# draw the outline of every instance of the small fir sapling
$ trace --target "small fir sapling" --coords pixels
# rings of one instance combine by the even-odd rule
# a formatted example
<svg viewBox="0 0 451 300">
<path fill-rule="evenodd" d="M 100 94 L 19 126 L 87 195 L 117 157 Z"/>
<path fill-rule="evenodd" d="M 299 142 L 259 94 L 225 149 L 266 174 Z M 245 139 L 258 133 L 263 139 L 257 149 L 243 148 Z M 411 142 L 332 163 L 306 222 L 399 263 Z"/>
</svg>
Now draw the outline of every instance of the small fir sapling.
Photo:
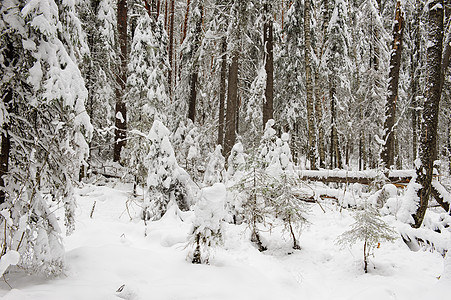
<svg viewBox="0 0 451 300">
<path fill-rule="evenodd" d="M 194 251 L 188 255 L 194 265 L 204 263 L 208 264 L 212 248 L 222 244 L 223 238 L 221 224 L 225 215 L 224 206 L 226 195 L 226 186 L 222 183 L 216 183 L 212 186 L 203 188 L 200 193 L 200 198 L 195 207 L 195 216 L 189 244 L 194 247 Z"/>
<path fill-rule="evenodd" d="M 270 198 L 274 193 L 273 186 L 267 183 L 271 181 L 270 180 L 263 166 L 265 164 L 255 152 L 253 152 L 249 155 L 248 155 L 244 173 L 242 177 L 232 188 L 239 191 L 241 199 L 241 205 L 244 219 L 248 224 L 249 228 L 251 231 L 251 241 L 257 245 L 259 251 L 264 251 L 268 249 L 262 244 L 260 236 L 258 225 L 264 223 L 270 207 L 265 204 L 270 203 Z"/>
<path fill-rule="evenodd" d="M 204 185 L 209 186 L 224 181 L 224 177 L 225 169 L 224 165 L 225 163 L 225 159 L 222 155 L 222 145 L 217 145 L 214 151 L 209 154 L 206 167 L 203 181 Z"/>
<path fill-rule="evenodd" d="M 173 148 L 169 140 L 169 131 L 160 121 L 155 120 L 147 138 L 151 143 L 149 154 L 146 158 L 146 162 L 148 170 L 147 183 L 147 192 L 144 200 L 142 216 L 144 220 L 149 220 L 152 214 L 155 219 L 161 218 L 167 210 L 170 201 L 174 201 L 182 211 L 189 208 L 188 194 L 186 184 L 181 180 L 187 176 L 186 172 L 177 164 Z"/>
<path fill-rule="evenodd" d="M 265 168 L 270 164 L 272 160 L 273 150 L 275 147 L 275 143 L 277 138 L 276 134 L 276 130 L 272 128 L 274 126 L 275 122 L 273 119 L 269 119 L 266 124 L 264 132 L 262 137 L 261 140 L 259 148 L 259 158 L 264 162 L 263 167 Z"/>
<path fill-rule="evenodd" d="M 244 174 L 244 169 L 246 164 L 246 160 L 244 152 L 243 145 L 241 142 L 237 142 L 233 147 L 228 158 L 227 163 L 227 182 L 238 182 Z"/>
<path fill-rule="evenodd" d="M 365 209 L 356 213 L 355 216 L 355 222 L 351 225 L 351 229 L 345 232 L 337 238 L 336 243 L 343 248 L 347 246 L 351 247 L 358 241 L 363 241 L 363 250 L 364 270 L 366 274 L 368 271 L 368 264 L 369 256 L 372 255 L 374 250 L 378 245 L 381 242 L 387 241 L 392 242 L 396 239 L 397 232 L 383 221 L 378 211 L 370 205 L 366 205 Z"/>
<path fill-rule="evenodd" d="M 296 181 L 298 178 L 294 170 L 294 166 L 291 158 L 291 154 L 289 144 L 289 137 L 288 133 L 283 133 L 280 139 L 276 140 L 274 149 L 271 149 L 271 161 L 266 170 L 270 176 L 275 193 L 269 205 L 274 215 L 282 220 L 285 228 L 291 235 L 293 242 L 293 249 L 300 249 L 296 236 L 294 228 L 296 227 L 299 229 L 308 222 L 305 215 L 308 209 L 304 203 L 297 198 L 294 192 L 294 187 L 296 187 Z"/>
<path fill-rule="evenodd" d="M 226 184 L 230 191 L 227 195 L 228 195 L 226 202 L 227 221 L 236 224 L 241 224 L 243 217 L 242 198 L 240 194 L 239 189 L 233 188 L 236 183 L 240 182 L 243 177 L 245 173 L 246 158 L 245 157 L 243 146 L 241 142 L 237 142 L 233 147 L 230 153 L 228 160 L 226 176 Z"/>
</svg>

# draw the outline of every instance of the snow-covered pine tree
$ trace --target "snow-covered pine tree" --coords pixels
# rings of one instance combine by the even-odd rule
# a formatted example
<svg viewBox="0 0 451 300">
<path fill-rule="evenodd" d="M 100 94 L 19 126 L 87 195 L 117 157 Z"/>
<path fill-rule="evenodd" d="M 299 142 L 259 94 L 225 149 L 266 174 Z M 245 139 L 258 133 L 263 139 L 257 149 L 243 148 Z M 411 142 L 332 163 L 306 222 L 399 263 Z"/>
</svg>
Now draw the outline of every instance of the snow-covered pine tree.
<svg viewBox="0 0 451 300">
<path fill-rule="evenodd" d="M 299 184 L 298 177 L 295 172 L 289 145 L 289 137 L 288 133 L 283 133 L 281 137 L 276 140 L 274 149 L 271 149 L 272 155 L 272 159 L 266 170 L 268 174 L 268 179 L 271 181 L 266 184 L 273 186 L 273 195 L 269 200 L 268 206 L 273 216 L 282 220 L 286 231 L 288 231 L 293 241 L 293 249 L 300 249 L 295 230 L 299 231 L 307 221 L 306 216 L 308 209 L 304 203 L 297 198 L 294 192 L 294 188 Z"/>
<path fill-rule="evenodd" d="M 84 0 L 79 2 L 81 7 L 80 17 L 82 21 L 83 28 L 86 33 L 89 52 L 81 65 L 82 72 L 88 92 L 88 98 L 86 104 L 86 109 L 94 129 L 92 139 L 90 145 L 90 151 L 89 166 L 101 164 L 112 157 L 114 108 L 115 87 L 116 83 L 115 76 L 118 67 L 117 60 L 116 37 L 116 0 Z"/>
<path fill-rule="evenodd" d="M 230 181 L 235 182 L 240 180 L 246 163 L 244 151 L 243 146 L 241 142 L 237 142 L 233 147 L 231 151 L 228 159 L 227 168 L 227 181 Z"/>
<path fill-rule="evenodd" d="M 230 191 L 227 195 L 226 203 L 227 221 L 234 224 L 241 223 L 243 218 L 242 203 L 242 199 L 240 195 L 239 189 L 233 189 L 233 187 L 236 183 L 240 182 L 246 172 L 245 169 L 246 164 L 246 160 L 242 143 L 238 141 L 233 147 L 231 151 L 228 159 L 226 177 L 226 185 Z"/>
<path fill-rule="evenodd" d="M 258 226 L 265 221 L 266 216 L 270 211 L 270 206 L 271 200 L 275 193 L 272 179 L 266 170 L 273 159 L 273 149 L 275 148 L 276 132 L 272 127 L 275 121 L 271 119 L 267 122 L 263 136 L 259 147 L 252 150 L 251 154 L 248 155 L 244 170 L 239 181 L 234 182 L 232 189 L 239 191 L 239 200 L 235 200 L 235 212 L 241 209 L 244 219 L 247 223 L 251 232 L 251 241 L 255 243 L 260 251 L 265 251 L 267 248 L 263 245 L 261 240 Z M 234 215 L 235 222 L 237 215 Z"/>
<path fill-rule="evenodd" d="M 373 254 L 374 249 L 378 246 L 378 243 L 386 241 L 394 241 L 396 237 L 397 233 L 394 229 L 387 225 L 383 219 L 380 216 L 379 212 L 369 204 L 367 204 L 362 211 L 355 212 L 355 222 L 351 225 L 351 229 L 345 232 L 337 238 L 336 244 L 342 247 L 353 246 L 358 240 L 363 242 L 363 250 L 364 270 L 366 274 L 368 271 L 368 264 L 369 256 Z"/>
<path fill-rule="evenodd" d="M 279 53 L 275 51 L 275 84 L 276 88 L 275 99 L 275 118 L 280 126 L 291 133 L 293 143 L 295 152 L 293 157 L 298 158 L 300 150 L 307 148 L 307 132 L 300 129 L 307 127 L 306 107 L 305 102 L 301 100 L 306 98 L 305 83 L 304 62 L 304 54 L 305 50 L 304 41 L 304 33 L 302 29 L 304 17 L 303 1 L 297 0 L 292 3 L 288 10 L 283 30 L 283 43 Z"/>
<path fill-rule="evenodd" d="M 275 123 L 274 119 L 269 119 L 265 126 L 265 129 L 261 138 L 260 144 L 258 149 L 259 151 L 259 158 L 263 163 L 263 167 L 265 168 L 270 164 L 273 159 L 272 154 L 273 156 L 273 151 L 275 147 L 275 143 L 277 138 L 276 134 L 276 130 L 273 127 Z"/>
<path fill-rule="evenodd" d="M 188 210 L 191 204 L 190 193 L 187 185 L 189 181 L 189 176 L 178 164 L 176 160 L 173 148 L 169 140 L 169 131 L 160 120 L 155 120 L 147 137 L 150 143 L 150 147 L 149 152 L 146 158 L 146 166 L 148 171 L 146 192 L 143 205 L 142 217 L 145 221 L 151 218 L 158 220 L 166 213 L 168 206 L 171 202 L 175 203 L 181 210 Z"/>
<path fill-rule="evenodd" d="M 0 4 L 0 28 L 2 32 L 0 39 L 0 65 L 2 76 L 0 95 L 2 100 L 2 139 L 1 152 L 8 164 L 2 168 L 2 198 L 0 202 L 1 220 L 1 235 L 2 255 L 9 250 L 18 251 L 22 257 L 18 265 L 31 272 L 43 273 L 47 275 L 61 273 L 64 265 L 64 252 L 59 225 L 53 211 L 49 206 L 48 199 L 52 199 L 54 204 L 65 208 L 66 233 L 70 234 L 74 229 L 74 216 L 75 202 L 72 183 L 77 177 L 81 165 L 86 163 L 88 152 L 87 139 L 91 137 L 92 129 L 85 107 L 87 92 L 78 64 L 88 49 L 75 3 L 64 1 L 26 1 L 7 0 Z M 50 195 L 43 198 L 43 190 L 50 191 Z"/>
<path fill-rule="evenodd" d="M 357 82 L 357 114 L 358 120 L 354 121 L 359 128 L 359 161 L 361 170 L 366 163 L 364 149 L 374 149 L 374 153 L 379 153 L 381 144 L 376 143 L 372 136 L 383 136 L 381 131 L 384 112 L 382 99 L 386 99 L 387 89 L 388 64 L 389 56 L 388 43 L 389 37 L 383 25 L 376 0 L 365 0 L 360 6 L 356 17 L 357 19 L 355 27 L 358 29 L 356 36 L 356 58 L 357 62 L 356 66 Z"/>
<path fill-rule="evenodd" d="M 208 186 L 225 181 L 225 160 L 222 154 L 222 149 L 221 145 L 217 145 L 214 151 L 209 154 L 208 157 L 204 175 L 204 179 L 203 181 L 204 185 Z"/>
<path fill-rule="evenodd" d="M 193 264 L 209 263 L 210 255 L 212 248 L 222 244 L 223 236 L 221 224 L 225 215 L 224 210 L 224 204 L 226 196 L 226 186 L 222 183 L 216 183 L 210 187 L 206 187 L 201 190 L 199 199 L 194 209 L 195 213 L 195 218 L 193 222 L 193 227 L 190 238 L 190 245 L 194 246 L 194 251 L 188 255 Z"/>
<path fill-rule="evenodd" d="M 242 212 L 243 219 L 247 224 L 251 232 L 251 241 L 256 244 L 259 251 L 263 251 L 268 250 L 261 241 L 259 225 L 265 222 L 265 219 L 268 213 L 268 206 L 266 205 L 272 195 L 272 190 L 270 185 L 268 184 L 270 181 L 264 168 L 265 163 L 255 151 L 248 155 L 243 175 L 240 180 L 233 185 L 232 188 L 238 191 L 239 200 L 235 200 L 235 212 Z M 236 221 L 236 217 L 240 217 L 240 214 L 234 216 L 234 221 Z"/>
<path fill-rule="evenodd" d="M 163 16 L 156 20 L 145 12 L 139 17 L 131 48 L 130 57 L 128 68 L 129 74 L 127 78 L 127 86 L 128 90 L 126 99 L 128 111 L 128 119 L 127 123 L 132 135 L 129 140 L 124 151 L 128 168 L 135 178 L 135 184 L 141 185 L 145 183 L 147 175 L 147 169 L 145 165 L 146 156 L 148 155 L 150 146 L 146 138 L 154 120 L 166 121 L 166 109 L 169 104 L 169 98 L 167 94 L 167 77 L 169 65 L 167 51 L 167 35 L 164 29 Z"/>
<path fill-rule="evenodd" d="M 351 44 L 351 38 L 348 26 L 348 0 L 335 0 L 331 17 L 327 30 L 327 38 L 325 42 L 325 52 L 322 58 L 322 64 L 327 67 L 329 83 L 330 115 L 330 168 L 342 168 L 342 157 L 341 153 L 340 140 L 338 135 L 340 131 L 347 132 L 346 128 L 339 128 L 342 126 L 348 126 L 350 114 L 353 108 L 350 86 L 350 76 L 352 73 L 352 62 L 349 55 L 349 48 Z"/>
</svg>

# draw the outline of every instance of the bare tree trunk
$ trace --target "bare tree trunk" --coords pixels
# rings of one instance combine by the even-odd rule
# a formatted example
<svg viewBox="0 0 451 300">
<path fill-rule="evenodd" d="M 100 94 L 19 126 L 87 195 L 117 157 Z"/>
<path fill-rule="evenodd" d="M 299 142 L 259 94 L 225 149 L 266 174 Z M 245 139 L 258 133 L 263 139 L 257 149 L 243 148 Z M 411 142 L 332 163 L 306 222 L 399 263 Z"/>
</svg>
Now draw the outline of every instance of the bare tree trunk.
<svg viewBox="0 0 451 300">
<path fill-rule="evenodd" d="M 421 38 L 420 35 L 420 21 L 421 5 L 420 0 L 417 0 L 416 3 L 417 7 L 416 8 L 413 26 L 415 27 L 411 29 L 415 32 L 414 39 L 414 48 L 411 52 L 411 75 L 410 73 L 411 81 L 411 96 L 412 118 L 412 157 L 413 161 L 417 158 L 418 140 L 417 142 L 418 131 L 417 133 L 419 115 L 417 109 L 419 105 L 418 97 L 419 89 L 418 90 L 419 82 L 419 55 Z"/>
<path fill-rule="evenodd" d="M 223 36 L 222 41 L 222 50 L 220 82 L 219 103 L 219 117 L 218 136 L 218 140 L 217 144 L 218 144 L 224 147 L 224 119 L 225 103 L 226 83 L 227 61 L 227 53 L 226 55 L 227 47 L 227 38 Z"/>
<path fill-rule="evenodd" d="M 171 0 L 170 7 L 170 9 L 168 13 L 169 23 L 169 38 L 168 53 L 170 66 L 168 74 L 168 81 L 169 97 L 172 102 L 173 98 L 173 77 L 175 64 L 174 63 L 174 56 L 173 52 L 174 46 L 174 23 L 175 7 L 174 9 L 175 4 L 175 0 Z"/>
<path fill-rule="evenodd" d="M 165 28 L 167 32 L 169 31 L 168 28 L 169 30 L 168 21 L 168 0 L 165 0 L 165 7 L 164 22 Z"/>
<path fill-rule="evenodd" d="M 318 63 L 314 72 L 315 84 L 314 90 L 315 92 L 315 112 L 317 132 L 317 146 L 319 157 L 319 168 L 325 168 L 326 160 L 326 153 L 324 137 L 325 136 L 323 120 L 323 107 L 322 102 L 325 98 L 325 96 L 322 96 L 320 79 L 320 67 Z M 328 0 L 322 0 L 321 4 L 322 8 L 321 21 L 321 30 L 322 36 L 318 43 L 315 47 L 318 60 L 319 63 L 323 54 L 324 41 L 324 37 L 326 33 L 327 27 L 329 20 L 329 9 Z"/>
<path fill-rule="evenodd" d="M 238 53 L 234 53 L 232 57 L 232 62 L 229 68 L 228 85 L 227 103 L 225 136 L 224 147 L 224 157 L 227 159 L 233 146 L 235 142 L 236 136 L 237 117 L 238 93 L 237 94 L 238 86 Z"/>
<path fill-rule="evenodd" d="M 181 44 L 185 40 L 187 31 L 188 21 L 189 12 L 190 6 L 190 0 L 187 0 L 186 9 L 185 15 L 184 22 L 183 30 Z"/>
<path fill-rule="evenodd" d="M 318 139 L 317 144 L 318 142 L 319 163 L 319 167 L 321 168 L 325 168 L 325 157 L 324 136 L 324 128 L 322 122 L 323 117 L 322 112 L 322 104 L 320 92 L 319 82 L 320 80 L 318 71 L 315 71 L 315 112 L 316 122 L 318 134 Z"/>
<path fill-rule="evenodd" d="M 190 47 L 193 47 L 193 52 L 194 57 L 193 68 L 191 76 L 190 92 L 189 105 L 188 118 L 192 120 L 193 124 L 195 122 L 196 110 L 197 91 L 196 87 L 198 78 L 198 70 L 199 72 L 198 60 L 196 56 L 199 48 L 200 47 L 202 30 L 203 10 L 202 2 L 200 0 L 198 8 L 200 12 L 200 17 L 197 19 L 195 31 L 194 44 Z"/>
<path fill-rule="evenodd" d="M 443 55 L 442 62 L 442 75 L 441 84 L 443 87 L 444 81 L 444 79 L 447 72 L 447 68 L 449 67 L 451 52 L 451 18 L 448 18 L 447 33 L 444 45 Z"/>
<path fill-rule="evenodd" d="M 265 128 L 266 123 L 269 119 L 273 119 L 273 80 L 273 23 L 271 11 L 271 5 L 265 0 L 264 7 L 265 19 L 263 29 L 263 34 L 265 49 L 265 69 L 267 77 L 266 80 L 265 96 L 265 100 L 263 104 L 263 128 Z"/>
<path fill-rule="evenodd" d="M 121 157 L 121 149 L 125 146 L 126 132 L 126 107 L 123 99 L 127 78 L 127 12 L 128 12 L 126 0 L 118 0 L 117 7 L 117 24 L 119 37 L 119 41 L 121 53 L 120 58 L 121 62 L 119 71 L 116 77 L 117 83 L 116 93 L 115 122 L 115 140 L 113 157 L 113 161 L 119 162 Z"/>
<path fill-rule="evenodd" d="M 7 174 L 9 170 L 9 161 L 11 145 L 10 137 L 8 133 L 9 129 L 9 126 L 7 122 L 4 122 L 2 127 L 1 139 L 0 162 L 0 205 L 6 201 L 6 194 L 4 190 L 5 186 L 5 182 L 4 181 L 3 176 Z M 3 98 L 3 101 L 8 110 L 10 102 L 11 104 L 13 94 L 12 90 L 9 90 Z"/>
<path fill-rule="evenodd" d="M 427 23 L 428 32 L 426 72 L 427 84 L 426 83 L 425 100 L 421 125 L 420 153 L 421 165 L 417 167 L 416 171 L 417 175 L 417 180 L 421 187 L 418 191 L 419 203 L 416 213 L 412 216 L 415 222 L 411 227 L 418 228 L 421 226 L 428 204 L 429 199 L 431 194 L 433 169 L 433 163 L 435 159 L 436 152 L 438 112 L 441 95 L 442 81 L 442 65 L 443 21 L 444 10 L 443 7 L 443 0 L 433 0 L 428 3 L 428 25 Z"/>
<path fill-rule="evenodd" d="M 310 28 L 310 19 L 311 15 L 310 1 L 306 0 L 304 6 L 304 25 L 305 47 L 305 64 L 306 86 L 307 99 L 306 100 L 307 111 L 308 133 L 308 158 L 310 162 L 310 169 L 317 169 L 316 162 L 316 135 L 315 118 L 313 108 L 314 104 L 313 93 L 312 70 L 310 57 L 312 49 L 311 43 Z"/>
<path fill-rule="evenodd" d="M 411 81 L 411 96 L 412 118 L 412 158 L 413 162 L 417 157 L 418 141 L 417 139 L 418 135 L 418 122 L 419 118 L 418 107 L 420 105 L 418 100 L 419 88 L 419 78 L 420 66 L 419 68 L 420 54 L 421 39 L 420 32 L 420 18 L 422 9 L 422 5 L 420 0 L 416 0 L 416 7 L 413 26 L 414 26 L 413 31 L 415 32 L 414 39 L 414 48 L 411 52 L 411 75 L 410 73 Z"/>
<path fill-rule="evenodd" d="M 395 141 L 395 129 L 396 105 L 398 97 L 398 91 L 399 73 L 401 61 L 402 38 L 404 27 L 404 14 L 401 5 L 401 1 L 398 0 L 396 5 L 394 25 L 393 28 L 393 40 L 390 60 L 389 87 L 389 94 L 385 105 L 384 142 L 383 149 L 381 154 L 381 158 L 384 163 L 386 168 L 389 168 L 394 165 Z"/>
</svg>

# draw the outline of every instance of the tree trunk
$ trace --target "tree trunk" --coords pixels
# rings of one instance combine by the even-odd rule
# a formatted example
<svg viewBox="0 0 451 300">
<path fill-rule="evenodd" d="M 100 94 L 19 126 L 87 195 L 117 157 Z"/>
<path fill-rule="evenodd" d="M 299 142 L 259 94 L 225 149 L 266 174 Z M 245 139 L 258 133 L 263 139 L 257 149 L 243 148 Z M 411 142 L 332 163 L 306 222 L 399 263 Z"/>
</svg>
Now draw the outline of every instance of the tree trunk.
<svg viewBox="0 0 451 300">
<path fill-rule="evenodd" d="M 0 205 L 6 201 L 6 194 L 4 190 L 5 186 L 5 182 L 4 181 L 3 176 L 7 174 L 9 169 L 9 161 L 11 145 L 10 137 L 8 133 L 9 129 L 9 126 L 7 122 L 4 122 L 1 135 L 1 140 L 0 163 Z M 3 101 L 8 110 L 8 107 L 11 102 L 13 94 L 12 90 L 9 90 L 4 97 Z"/>
<path fill-rule="evenodd" d="M 184 24 L 183 28 L 181 44 L 185 40 L 187 31 L 188 21 L 188 20 L 190 5 L 191 0 L 187 0 L 185 16 L 184 20 Z"/>
<path fill-rule="evenodd" d="M 224 121 L 225 101 L 226 83 L 227 61 L 227 38 L 223 36 L 222 41 L 222 49 L 221 68 L 220 81 L 219 104 L 219 118 L 218 135 L 218 139 L 217 144 L 224 147 Z"/>
<path fill-rule="evenodd" d="M 225 136 L 224 147 L 224 157 L 227 159 L 233 146 L 235 142 L 236 136 L 237 115 L 238 89 L 238 53 L 234 53 L 232 58 L 232 62 L 229 68 L 227 101 L 226 120 Z"/>
<path fill-rule="evenodd" d="M 170 66 L 168 74 L 168 81 L 169 97 L 172 103 L 173 97 L 173 84 L 172 78 L 173 80 L 174 62 L 174 56 L 173 52 L 174 46 L 174 28 L 175 0 L 171 0 L 170 7 L 168 14 L 169 30 L 169 34 L 168 39 L 169 37 L 168 53 Z"/>
<path fill-rule="evenodd" d="M 305 1 L 304 12 L 304 25 L 305 47 L 305 67 L 307 103 L 307 111 L 308 133 L 308 156 L 310 163 L 310 169 L 317 169 L 316 162 L 316 135 L 315 118 L 313 108 L 314 104 L 313 93 L 312 70 L 311 65 L 311 60 L 310 56 L 312 49 L 311 43 L 310 28 L 310 15 L 311 11 L 310 4 L 310 0 Z"/>
<path fill-rule="evenodd" d="M 420 48 L 421 44 L 420 27 L 420 20 L 422 9 L 422 4 L 420 0 L 416 0 L 415 4 L 416 4 L 413 26 L 415 27 L 411 29 L 415 32 L 414 39 L 414 48 L 411 52 L 411 96 L 412 118 L 412 161 L 415 161 L 417 157 L 418 143 L 418 123 L 419 117 L 418 108 L 420 104 L 418 100 L 419 92 L 419 86 L 420 68 L 419 64 L 420 60 Z"/>
<path fill-rule="evenodd" d="M 203 13 L 203 7 L 200 1 L 198 8 L 200 12 L 200 17 L 197 19 L 195 31 L 194 44 L 192 45 L 193 49 L 192 53 L 193 53 L 194 57 L 193 68 L 191 76 L 190 92 L 189 105 L 188 118 L 192 120 L 193 124 L 195 121 L 196 111 L 197 89 L 196 87 L 198 79 L 198 75 L 199 69 L 198 60 L 196 56 L 199 48 L 200 47 L 202 30 L 201 25 L 202 27 Z"/>
<path fill-rule="evenodd" d="M 119 0 L 117 4 L 117 23 L 120 48 L 121 52 L 120 59 L 121 62 L 119 71 L 116 77 L 117 83 L 116 93 L 115 122 L 115 139 L 113 161 L 119 162 L 121 157 L 121 149 L 125 146 L 126 132 L 126 107 L 123 101 L 127 78 L 127 0 Z"/>
<path fill-rule="evenodd" d="M 443 20 L 444 11 L 443 6 L 443 0 L 431 0 L 428 5 L 428 22 L 427 26 L 429 35 L 427 45 L 426 77 L 427 81 L 425 93 L 425 100 L 421 128 L 420 147 L 419 152 L 421 163 L 416 169 L 418 182 L 421 186 L 417 193 L 419 200 L 419 205 L 415 214 L 413 215 L 414 223 L 411 227 L 418 228 L 421 226 L 428 204 L 431 193 L 431 186 L 433 171 L 433 163 L 435 159 L 436 151 L 438 112 L 441 95 L 442 64 Z"/>
<path fill-rule="evenodd" d="M 165 28 L 167 32 L 169 32 L 168 17 L 168 0 L 165 0 L 165 7 L 164 22 Z"/>
<path fill-rule="evenodd" d="M 446 75 L 447 69 L 449 67 L 451 52 L 451 19 L 449 19 L 447 29 L 447 33 L 446 37 L 443 51 L 442 66 L 442 75 L 441 84 L 443 87 L 444 81 L 444 79 Z"/>
<path fill-rule="evenodd" d="M 386 168 L 389 168 L 394 165 L 395 141 L 395 129 L 396 105 L 398 97 L 398 91 L 399 73 L 401 61 L 402 38 L 404 27 L 404 13 L 403 13 L 400 0 L 398 0 L 396 5 L 394 25 L 393 28 L 393 40 L 390 60 L 389 87 L 388 89 L 389 93 L 385 106 L 384 141 L 383 149 L 381 154 L 381 158 L 384 163 Z"/>
<path fill-rule="evenodd" d="M 330 96 L 331 114 L 331 122 L 330 143 L 330 168 L 333 169 L 337 167 L 337 163 L 336 165 L 337 159 L 335 149 L 335 143 L 337 140 L 335 137 L 336 132 L 335 123 L 335 88 L 333 80 L 333 78 L 330 82 L 330 88 L 329 92 Z M 334 77 L 333 73 L 331 76 Z"/>
<path fill-rule="evenodd" d="M 331 167 L 332 169 L 337 168 L 342 168 L 341 155 L 339 148 L 338 134 L 335 122 L 336 122 L 336 78 L 334 74 L 331 74 L 332 79 L 330 81 L 330 88 L 331 114 L 331 141 L 330 145 Z"/>
<path fill-rule="evenodd" d="M 318 134 L 318 139 L 317 144 L 318 142 L 319 162 L 319 167 L 321 168 L 325 168 L 325 157 L 324 136 L 324 130 L 322 122 L 323 117 L 322 112 L 322 102 L 320 93 L 319 80 L 320 82 L 319 76 L 319 72 L 315 70 L 315 112 L 316 122 Z"/>
<path fill-rule="evenodd" d="M 265 49 L 265 69 L 267 77 L 266 79 L 265 96 L 265 100 L 263 104 L 263 130 L 265 127 L 266 123 L 269 119 L 273 119 L 273 91 L 274 87 L 273 78 L 273 69 L 274 71 L 273 62 L 273 23 L 271 11 L 271 5 L 265 0 L 264 7 L 265 19 L 263 29 L 263 34 Z"/>
</svg>

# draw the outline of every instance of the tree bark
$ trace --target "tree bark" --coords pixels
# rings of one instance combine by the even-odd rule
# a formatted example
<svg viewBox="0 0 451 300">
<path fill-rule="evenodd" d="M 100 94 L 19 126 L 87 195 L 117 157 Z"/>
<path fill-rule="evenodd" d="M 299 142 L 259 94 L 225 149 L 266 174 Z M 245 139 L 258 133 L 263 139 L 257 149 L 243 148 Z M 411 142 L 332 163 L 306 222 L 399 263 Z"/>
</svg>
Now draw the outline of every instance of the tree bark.
<svg viewBox="0 0 451 300">
<path fill-rule="evenodd" d="M 319 76 L 319 72 L 315 70 L 315 113 L 318 136 L 317 144 L 319 157 L 319 168 L 325 168 L 325 157 L 324 134 L 324 128 L 322 122 L 323 117 L 322 110 L 322 102 L 320 93 L 319 80 L 320 82 Z"/>
<path fill-rule="evenodd" d="M 227 38 L 223 36 L 222 41 L 222 48 L 221 69 L 220 80 L 219 103 L 219 118 L 218 135 L 218 139 L 217 144 L 224 147 L 224 121 L 225 103 L 226 83 L 227 61 Z"/>
<path fill-rule="evenodd" d="M 183 33 L 181 42 L 182 44 L 186 37 L 188 23 L 188 19 L 190 7 L 190 0 L 187 0 L 185 16 L 184 20 Z"/>
<path fill-rule="evenodd" d="M 447 33 L 446 38 L 444 42 L 443 56 L 442 61 L 442 75 L 441 84 L 443 88 L 444 81 L 450 61 L 451 51 L 451 19 L 449 19 L 447 27 Z"/>
<path fill-rule="evenodd" d="M 342 168 L 341 158 L 341 154 L 339 149 L 339 145 L 338 134 L 335 122 L 336 122 L 336 83 L 335 74 L 331 74 L 330 87 L 330 91 L 329 89 L 330 94 L 331 112 L 331 135 L 330 139 L 331 139 L 330 145 L 331 167 L 332 169 L 337 168 Z"/>
<path fill-rule="evenodd" d="M 200 46 L 201 40 L 202 29 L 203 11 L 203 7 L 200 1 L 198 8 L 200 12 L 201 16 L 197 19 L 195 31 L 194 44 L 192 45 L 193 49 L 192 54 L 193 52 L 193 69 L 191 75 L 190 93 L 189 104 L 188 118 L 192 120 L 193 124 L 195 122 L 196 112 L 197 89 L 196 87 L 198 79 L 199 66 L 198 65 L 197 52 Z"/>
<path fill-rule="evenodd" d="M 417 193 L 419 200 L 419 204 L 416 213 L 412 216 L 414 220 L 412 227 L 417 228 L 421 226 L 428 204 L 431 193 L 432 186 L 433 164 L 436 154 L 438 112 L 441 95 L 442 81 L 442 61 L 443 25 L 444 5 L 443 0 L 433 0 L 428 3 L 428 22 L 427 26 L 429 35 L 427 45 L 426 77 L 427 81 L 425 93 L 425 101 L 423 111 L 423 116 L 421 125 L 420 150 L 419 152 L 421 163 L 416 169 L 418 182 L 421 186 Z"/>
<path fill-rule="evenodd" d="M 229 68 L 228 85 L 227 101 L 226 120 L 226 126 L 224 146 L 224 157 L 227 159 L 233 146 L 235 142 L 236 136 L 238 96 L 237 89 L 238 91 L 238 53 L 235 52 L 233 55 L 231 64 Z"/>
<path fill-rule="evenodd" d="M 384 163 L 386 168 L 389 168 L 394 165 L 395 141 L 395 127 L 396 107 L 398 96 L 398 91 L 399 73 L 401 61 L 402 38 L 404 27 L 404 14 L 401 5 L 401 1 L 397 0 L 393 30 L 393 40 L 390 61 L 389 86 L 388 90 L 389 94 L 385 106 L 384 138 L 385 142 L 382 149 L 381 158 Z"/>
<path fill-rule="evenodd" d="M 116 93 L 115 122 L 115 139 L 113 161 L 119 162 L 121 157 L 121 149 L 125 146 L 126 132 L 126 107 L 123 99 L 127 78 L 127 4 L 127 0 L 119 0 L 117 4 L 117 23 L 121 55 L 120 56 L 120 69 L 116 77 L 117 83 Z"/>
<path fill-rule="evenodd" d="M 307 97 L 306 102 L 307 111 L 308 133 L 308 156 L 310 163 L 310 169 L 317 169 L 316 162 L 316 133 L 315 118 L 313 108 L 314 105 L 313 92 L 312 71 L 310 54 L 312 50 L 311 42 L 310 29 L 310 19 L 311 15 L 310 0 L 306 0 L 304 6 L 304 26 L 305 48 L 305 65 L 306 87 L 306 93 Z"/>
<path fill-rule="evenodd" d="M 172 82 L 173 82 L 174 58 L 173 50 L 174 48 L 174 26 L 175 0 L 171 0 L 170 6 L 170 10 L 168 14 L 169 30 L 169 34 L 168 39 L 169 37 L 168 53 L 170 66 L 168 74 L 168 81 L 169 97 L 172 103 L 173 95 L 173 86 Z"/>
<path fill-rule="evenodd" d="M 263 104 L 263 130 L 265 127 L 266 123 L 269 119 L 273 119 L 273 89 L 274 91 L 273 72 L 274 68 L 273 63 L 273 23 L 271 11 L 271 5 L 265 0 L 264 7 L 265 19 L 263 29 L 263 34 L 265 49 L 265 69 L 267 77 L 266 79 L 265 96 L 265 100 Z"/>
<path fill-rule="evenodd" d="M 4 190 L 5 184 L 3 177 L 8 173 L 9 167 L 9 161 L 11 145 L 10 137 L 8 133 L 9 129 L 9 125 L 5 121 L 2 127 L 1 140 L 0 163 L 0 205 L 6 201 L 6 194 Z M 13 94 L 12 90 L 9 90 L 4 97 L 3 101 L 6 105 L 8 111 L 9 105 L 11 102 Z"/>
</svg>

